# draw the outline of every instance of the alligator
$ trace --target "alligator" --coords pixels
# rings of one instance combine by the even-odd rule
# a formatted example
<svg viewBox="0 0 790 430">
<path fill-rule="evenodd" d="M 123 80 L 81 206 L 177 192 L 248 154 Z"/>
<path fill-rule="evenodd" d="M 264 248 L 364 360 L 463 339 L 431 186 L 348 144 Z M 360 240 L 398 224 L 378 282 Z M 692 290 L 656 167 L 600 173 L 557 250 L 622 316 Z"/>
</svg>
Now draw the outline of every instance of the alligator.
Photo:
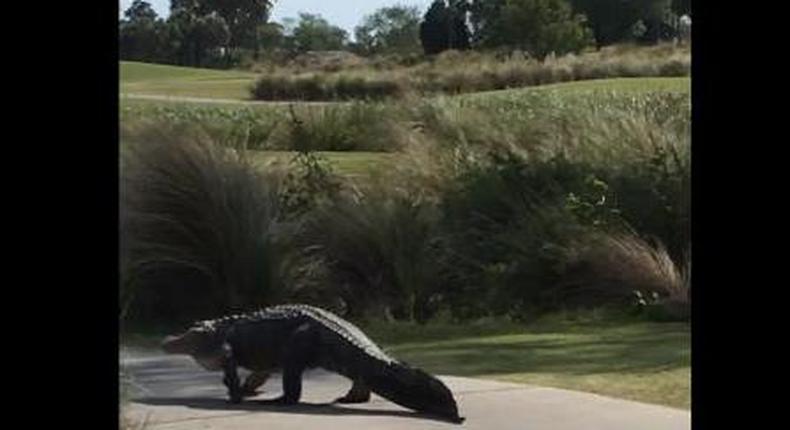
<svg viewBox="0 0 790 430">
<path fill-rule="evenodd" d="M 319 367 L 352 380 L 351 390 L 334 402 L 343 404 L 362 403 L 370 400 L 371 392 L 404 407 L 459 424 L 465 420 L 458 415 L 457 405 L 450 390 L 437 378 L 422 370 L 391 357 L 370 339 L 355 325 L 324 309 L 306 305 L 277 305 L 252 312 L 196 322 L 183 334 L 167 337 L 162 343 L 163 351 L 172 354 L 188 354 L 206 370 L 223 372 L 223 379 L 231 403 L 240 403 L 243 398 L 256 396 L 270 374 L 276 371 L 282 371 L 283 395 L 263 402 L 267 404 L 292 405 L 299 403 L 302 390 L 302 375 L 304 370 Z M 238 375 L 238 367 L 250 370 L 249 375 L 242 383 Z"/>
</svg>

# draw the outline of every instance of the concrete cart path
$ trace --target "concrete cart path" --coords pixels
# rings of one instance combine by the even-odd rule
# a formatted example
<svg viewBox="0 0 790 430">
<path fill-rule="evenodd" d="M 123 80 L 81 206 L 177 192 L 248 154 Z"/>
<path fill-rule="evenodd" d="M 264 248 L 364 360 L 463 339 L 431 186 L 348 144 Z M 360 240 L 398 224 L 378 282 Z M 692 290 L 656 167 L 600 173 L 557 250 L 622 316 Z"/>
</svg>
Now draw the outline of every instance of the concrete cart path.
<svg viewBox="0 0 790 430">
<path fill-rule="evenodd" d="M 206 371 L 198 367 L 189 357 L 160 355 L 154 352 L 124 350 L 121 357 L 122 365 L 132 380 L 132 401 L 127 410 L 127 416 L 136 422 L 145 422 L 145 429 L 179 430 L 189 429 L 243 430 L 250 429 L 324 429 L 328 430 L 371 429 L 397 430 L 420 429 L 444 429 L 593 430 L 690 430 L 690 415 L 688 411 L 616 399 L 580 392 L 493 381 L 447 376 L 441 377 L 455 395 L 461 415 L 468 418 L 461 426 L 424 417 L 374 395 L 370 403 L 358 405 L 333 405 L 328 403 L 346 393 L 351 382 L 340 376 L 319 370 L 306 372 L 304 379 L 302 404 L 290 408 L 258 404 L 254 398 L 237 405 L 228 404 L 220 373 Z M 276 397 L 280 394 L 281 381 L 279 375 L 274 375 L 264 387 L 265 391 L 257 399 Z"/>
</svg>

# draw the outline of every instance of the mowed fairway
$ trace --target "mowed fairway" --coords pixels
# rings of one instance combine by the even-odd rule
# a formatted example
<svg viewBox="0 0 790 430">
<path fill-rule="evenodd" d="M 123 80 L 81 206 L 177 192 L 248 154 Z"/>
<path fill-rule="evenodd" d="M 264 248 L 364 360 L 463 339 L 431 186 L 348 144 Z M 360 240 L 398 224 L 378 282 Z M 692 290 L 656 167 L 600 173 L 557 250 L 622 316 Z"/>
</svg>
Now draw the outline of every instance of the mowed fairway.
<svg viewBox="0 0 790 430">
<path fill-rule="evenodd" d="M 685 409 L 690 409 L 690 333 L 688 323 L 605 323 L 593 321 L 556 321 L 548 324 L 520 327 L 505 323 L 506 328 L 497 328 L 493 323 L 476 326 L 430 325 L 423 327 L 406 324 L 370 329 L 371 333 L 397 357 L 437 373 L 491 379 L 576 390 Z"/>
<path fill-rule="evenodd" d="M 120 92 L 126 94 L 131 94 L 231 99 L 244 100 L 249 99 L 249 87 L 253 84 L 256 75 L 250 72 L 203 69 L 133 62 L 120 62 Z"/>
</svg>

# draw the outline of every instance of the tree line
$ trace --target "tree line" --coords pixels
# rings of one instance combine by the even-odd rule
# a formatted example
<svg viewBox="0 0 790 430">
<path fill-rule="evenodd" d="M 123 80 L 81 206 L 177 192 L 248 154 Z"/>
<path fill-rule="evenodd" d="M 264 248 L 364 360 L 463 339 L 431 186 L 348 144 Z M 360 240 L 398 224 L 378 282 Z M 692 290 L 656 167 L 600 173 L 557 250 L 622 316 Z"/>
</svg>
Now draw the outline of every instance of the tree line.
<svg viewBox="0 0 790 430">
<path fill-rule="evenodd" d="M 349 33 L 316 14 L 302 13 L 296 18 L 288 18 L 279 23 L 268 21 L 274 0 L 172 0 L 168 19 L 159 17 L 147 1 L 135 0 L 119 22 L 121 59 L 207 67 L 231 67 L 247 56 L 257 61 L 263 55 L 277 54 L 288 57 L 311 51 L 347 50 L 363 56 L 394 54 L 436 54 L 449 49 L 521 50 L 541 59 L 552 52 L 559 55 L 593 46 L 599 47 L 624 42 L 654 43 L 678 37 L 678 17 L 691 14 L 690 0 L 435 0 L 423 15 L 416 7 L 399 5 L 381 8 L 364 18 L 354 30 L 353 41 Z"/>
</svg>

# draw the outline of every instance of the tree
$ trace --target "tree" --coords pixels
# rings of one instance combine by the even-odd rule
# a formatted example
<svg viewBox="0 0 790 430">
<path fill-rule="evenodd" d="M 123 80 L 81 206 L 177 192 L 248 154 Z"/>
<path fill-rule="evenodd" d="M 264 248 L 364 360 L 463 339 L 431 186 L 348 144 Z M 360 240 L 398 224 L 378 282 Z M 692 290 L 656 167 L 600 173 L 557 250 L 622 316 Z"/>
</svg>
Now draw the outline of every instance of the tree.
<svg viewBox="0 0 790 430">
<path fill-rule="evenodd" d="M 201 16 L 193 14 L 187 7 L 172 11 L 169 21 L 171 39 L 174 41 L 174 54 L 180 64 L 195 66 L 205 66 L 210 56 L 220 57 L 219 49 L 226 47 L 230 38 L 229 27 L 223 18 L 216 12 Z"/>
<path fill-rule="evenodd" d="M 468 6 L 470 23 L 472 30 L 472 40 L 474 45 L 479 46 L 495 46 L 500 43 L 496 40 L 499 33 L 495 30 L 501 26 L 500 20 L 501 14 L 501 10 L 505 3 L 505 0 L 470 0 Z"/>
<path fill-rule="evenodd" d="M 283 25 L 273 22 L 259 25 L 257 31 L 257 38 L 260 48 L 267 50 L 272 50 L 284 47 L 284 42 L 285 36 L 284 32 L 285 30 Z"/>
<path fill-rule="evenodd" d="M 298 21 L 294 25 L 289 21 L 285 21 L 288 35 L 290 39 L 292 50 L 298 53 L 313 51 L 342 50 L 345 46 L 348 36 L 347 32 L 343 29 L 332 25 L 318 14 L 300 13 Z"/>
<path fill-rule="evenodd" d="M 364 54 L 399 53 L 412 53 L 420 50 L 419 28 L 420 22 L 419 10 L 415 7 L 399 6 L 381 8 L 364 18 L 362 24 L 355 28 L 355 40 Z"/>
<path fill-rule="evenodd" d="M 633 27 L 640 19 L 646 27 L 645 40 L 658 41 L 665 14 L 669 9 L 673 0 L 570 0 L 574 9 L 586 15 L 595 36 L 596 44 L 599 48 L 603 46 L 631 39 Z"/>
<path fill-rule="evenodd" d="M 148 2 L 139 0 L 135 0 L 124 13 L 124 17 L 119 24 L 119 49 L 120 57 L 125 60 L 146 61 L 158 61 L 164 58 L 163 50 L 167 44 L 164 40 L 166 33 L 165 23 L 161 20 Z"/>
<path fill-rule="evenodd" d="M 525 50 L 541 58 L 552 52 L 560 54 L 577 51 L 592 43 L 592 33 L 586 26 L 586 18 L 582 15 L 575 13 L 565 0 L 497 0 L 484 4 L 476 1 L 470 7 L 476 32 L 476 40 L 480 45 L 490 47 L 507 47 Z"/>
<path fill-rule="evenodd" d="M 691 16 L 691 0 L 672 0 L 671 7 L 673 12 L 680 16 L 687 15 Z"/>
<path fill-rule="evenodd" d="M 275 0 L 171 0 L 171 14 L 178 9 L 185 10 L 197 17 L 203 17 L 215 12 L 225 21 L 230 35 L 227 45 L 231 47 L 239 47 L 246 46 L 255 50 L 256 54 L 259 48 L 258 29 L 259 25 L 266 23 L 269 17 L 269 12 Z"/>
<path fill-rule="evenodd" d="M 597 48 L 627 39 L 631 36 L 635 24 L 639 20 L 634 8 L 630 7 L 630 0 L 571 0 L 572 5 L 578 12 L 584 13 L 588 20 L 588 23 L 594 34 L 596 44 Z"/>
<path fill-rule="evenodd" d="M 662 33 L 667 27 L 665 19 L 671 10 L 671 6 L 672 0 L 632 0 L 637 11 L 638 17 L 645 22 L 647 29 L 645 37 L 645 41 L 654 43 L 663 38 Z"/>
<path fill-rule="evenodd" d="M 202 64 L 201 60 L 203 55 L 208 51 L 210 53 L 216 53 L 218 49 L 223 49 L 229 45 L 231 34 L 229 27 L 225 19 L 216 12 L 211 13 L 200 17 L 195 21 L 192 38 L 194 38 L 198 55 L 198 64 Z"/>
<path fill-rule="evenodd" d="M 465 50 L 470 48 L 470 34 L 467 25 L 467 17 L 468 5 L 466 1 L 458 0 L 435 0 L 427 11 L 419 28 L 420 41 L 426 54 L 436 54 L 449 49 Z"/>
<path fill-rule="evenodd" d="M 145 1 L 138 0 L 134 0 L 128 9 L 124 13 L 125 18 L 130 22 L 155 21 L 158 17 L 151 4 Z"/>
</svg>

